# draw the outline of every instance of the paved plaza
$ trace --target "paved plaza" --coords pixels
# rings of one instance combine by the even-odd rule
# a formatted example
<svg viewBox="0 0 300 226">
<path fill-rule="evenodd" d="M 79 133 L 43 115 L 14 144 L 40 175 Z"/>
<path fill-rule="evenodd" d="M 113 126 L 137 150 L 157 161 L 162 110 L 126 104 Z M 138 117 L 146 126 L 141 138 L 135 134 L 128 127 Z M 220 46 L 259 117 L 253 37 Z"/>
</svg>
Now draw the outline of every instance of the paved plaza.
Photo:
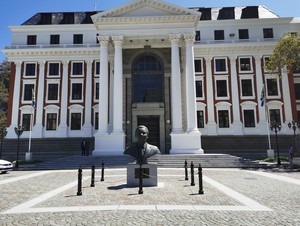
<svg viewBox="0 0 300 226">
<path fill-rule="evenodd" d="M 30 171 L 14 171 L 0 175 L 1 200 L 0 205 L 0 226 L 21 225 L 110 225 L 232 225 L 277 225 L 300 225 L 300 171 L 284 169 L 271 169 L 267 170 L 259 169 L 250 170 L 240 169 L 221 169 L 203 168 L 203 188 L 204 194 L 199 195 L 198 170 L 195 168 L 195 186 L 191 186 L 190 173 L 189 180 L 185 180 L 184 169 L 174 169 L 158 168 L 158 187 L 143 187 L 144 194 L 138 194 L 138 187 L 128 187 L 126 183 L 126 168 L 119 169 L 105 169 L 104 181 L 101 181 L 101 169 L 96 169 L 95 187 L 91 187 L 91 170 L 83 169 L 82 195 L 78 197 L 78 170 Z"/>
</svg>

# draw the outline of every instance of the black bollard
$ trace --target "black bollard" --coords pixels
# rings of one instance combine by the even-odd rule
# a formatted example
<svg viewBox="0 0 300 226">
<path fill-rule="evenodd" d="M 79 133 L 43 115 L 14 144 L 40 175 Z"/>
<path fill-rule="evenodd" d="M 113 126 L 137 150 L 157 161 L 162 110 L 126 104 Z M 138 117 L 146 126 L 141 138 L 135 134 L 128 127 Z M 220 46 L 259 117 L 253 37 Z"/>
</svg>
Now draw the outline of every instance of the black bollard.
<svg viewBox="0 0 300 226">
<path fill-rule="evenodd" d="M 204 194 L 203 187 L 202 172 L 202 168 L 200 163 L 198 169 L 199 184 L 199 194 Z"/>
<path fill-rule="evenodd" d="M 191 186 L 195 186 L 194 177 L 194 165 L 192 160 L 191 165 Z"/>
<path fill-rule="evenodd" d="M 139 172 L 139 189 L 138 194 L 143 194 L 143 178 L 142 165 L 140 165 Z"/>
<path fill-rule="evenodd" d="M 82 171 L 81 166 L 78 171 L 78 187 L 77 196 L 81 196 L 82 194 Z"/>
<path fill-rule="evenodd" d="M 188 180 L 188 171 L 187 160 L 185 160 L 185 180 Z"/>
<path fill-rule="evenodd" d="M 102 162 L 101 176 L 101 181 L 104 181 L 104 162 Z"/>
<path fill-rule="evenodd" d="M 95 187 L 95 166 L 93 163 L 91 170 L 91 185 L 89 186 L 94 187 Z"/>
</svg>

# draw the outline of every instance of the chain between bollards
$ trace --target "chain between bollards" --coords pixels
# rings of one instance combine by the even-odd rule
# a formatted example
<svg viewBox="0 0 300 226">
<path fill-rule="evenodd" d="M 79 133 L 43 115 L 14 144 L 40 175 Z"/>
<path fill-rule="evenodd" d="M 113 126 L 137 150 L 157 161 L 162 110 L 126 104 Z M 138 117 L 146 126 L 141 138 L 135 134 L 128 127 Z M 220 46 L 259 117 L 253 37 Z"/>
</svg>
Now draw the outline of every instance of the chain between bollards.
<svg viewBox="0 0 300 226">
<path fill-rule="evenodd" d="M 187 160 L 185 160 L 185 165 L 184 163 L 185 171 L 185 180 L 188 180 L 188 171 Z"/>
<path fill-rule="evenodd" d="M 202 172 L 202 168 L 200 163 L 198 169 L 199 184 L 199 190 L 198 194 L 204 194 L 203 187 L 203 183 Z"/>
<path fill-rule="evenodd" d="M 89 186 L 94 187 L 95 187 L 95 166 L 93 163 L 91 170 L 91 185 Z"/>
<path fill-rule="evenodd" d="M 101 175 L 101 181 L 104 181 L 104 162 L 102 162 L 102 166 Z"/>
<path fill-rule="evenodd" d="M 81 196 L 82 194 L 82 171 L 81 166 L 78 170 L 78 185 L 77 196 Z"/>
<path fill-rule="evenodd" d="M 143 174 L 142 165 L 140 165 L 139 172 L 139 189 L 138 194 L 143 194 Z"/>
<path fill-rule="evenodd" d="M 192 160 L 191 165 L 191 186 L 195 186 L 194 177 L 194 165 Z"/>
</svg>

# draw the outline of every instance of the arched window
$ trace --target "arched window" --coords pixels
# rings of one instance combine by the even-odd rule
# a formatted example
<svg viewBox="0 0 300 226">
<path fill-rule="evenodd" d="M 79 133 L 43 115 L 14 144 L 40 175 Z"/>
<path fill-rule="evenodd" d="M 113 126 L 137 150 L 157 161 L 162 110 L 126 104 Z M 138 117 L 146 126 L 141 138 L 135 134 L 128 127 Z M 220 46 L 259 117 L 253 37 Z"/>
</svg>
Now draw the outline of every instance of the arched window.
<svg viewBox="0 0 300 226">
<path fill-rule="evenodd" d="M 133 64 L 133 102 L 163 102 L 163 86 L 164 88 L 163 81 L 163 69 L 162 64 L 155 56 L 151 55 L 143 55 L 138 58 Z"/>
</svg>

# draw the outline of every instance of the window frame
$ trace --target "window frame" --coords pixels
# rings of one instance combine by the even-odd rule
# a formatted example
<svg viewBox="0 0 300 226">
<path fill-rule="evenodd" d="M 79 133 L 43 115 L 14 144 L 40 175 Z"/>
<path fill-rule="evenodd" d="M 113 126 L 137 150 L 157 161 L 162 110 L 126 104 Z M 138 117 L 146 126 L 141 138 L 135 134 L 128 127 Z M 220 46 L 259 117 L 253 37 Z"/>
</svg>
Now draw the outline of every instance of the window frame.
<svg viewBox="0 0 300 226">
<path fill-rule="evenodd" d="M 273 39 L 274 37 L 274 32 L 273 28 L 263 28 L 263 38 L 266 39 Z"/>
<path fill-rule="evenodd" d="M 82 129 L 82 112 L 70 112 L 70 130 L 73 131 L 81 131 Z M 76 115 L 80 115 L 80 120 L 79 127 L 80 125 L 79 129 L 74 129 L 73 124 L 74 126 L 73 119 L 75 118 L 71 117 L 76 114 Z M 77 120 L 79 119 L 77 118 L 76 118 Z"/>
<path fill-rule="evenodd" d="M 242 57 L 238 57 L 239 67 L 238 66 L 239 70 L 239 73 L 253 73 L 253 58 L 250 56 L 240 56 Z M 242 65 L 243 65 L 241 61 L 244 59 L 248 59 L 249 61 L 249 65 L 250 69 L 248 70 L 242 70 Z"/>
<path fill-rule="evenodd" d="M 47 84 L 46 97 L 46 103 L 58 103 L 60 99 L 60 84 L 59 80 L 47 80 Z M 52 85 L 57 85 L 57 98 L 58 99 L 54 100 L 49 99 L 49 89 L 50 91 L 49 86 Z"/>
<path fill-rule="evenodd" d="M 281 97 L 279 79 L 277 75 L 270 75 L 265 77 L 266 90 L 266 94 L 265 94 L 267 99 L 277 99 Z M 269 83 L 267 82 L 271 80 L 276 81 L 276 85 L 277 95 L 270 95 L 269 88 Z"/>
<path fill-rule="evenodd" d="M 58 77 L 56 78 L 60 77 L 61 71 L 61 63 L 59 62 L 48 62 L 47 73 L 47 77 L 55 78 Z M 58 65 L 58 74 L 54 75 L 51 75 L 50 72 L 51 66 L 49 65 L 53 65 L 56 64 Z"/>
<path fill-rule="evenodd" d="M 71 76 L 74 77 L 83 77 L 84 75 L 85 65 L 84 61 L 72 61 L 71 64 Z M 81 70 L 81 74 L 74 74 L 74 70 L 77 70 L 74 65 L 76 64 L 81 64 L 82 66 Z"/>
<path fill-rule="evenodd" d="M 218 109 L 217 112 L 218 127 L 220 129 L 226 129 L 230 128 L 231 121 L 230 120 L 230 111 L 226 109 Z M 226 111 L 227 112 L 228 122 L 228 126 L 221 127 L 220 124 L 220 113 L 221 111 L 224 112 Z"/>
<path fill-rule="evenodd" d="M 225 39 L 225 34 L 224 30 L 214 30 L 214 40 L 217 41 L 224 41 Z"/>
<path fill-rule="evenodd" d="M 37 45 L 37 35 L 27 35 L 27 42 L 26 42 L 28 46 L 33 46 Z"/>
<path fill-rule="evenodd" d="M 83 34 L 73 34 L 73 44 L 76 45 L 82 45 L 83 43 Z"/>
<path fill-rule="evenodd" d="M 45 130 L 48 131 L 56 131 L 58 127 L 58 113 L 56 112 L 47 112 L 45 113 L 46 115 L 46 123 Z M 49 122 L 48 114 L 49 115 L 56 115 L 56 118 L 53 120 L 52 118 L 52 121 L 56 122 L 54 124 L 54 127 L 56 128 L 52 128 L 52 126 L 49 130 L 48 124 L 49 125 L 48 121 Z M 50 124 L 52 125 L 53 125 L 53 123 Z"/>
<path fill-rule="evenodd" d="M 24 72 L 23 77 L 26 78 L 36 78 L 37 76 L 37 62 L 25 62 L 24 65 L 24 70 L 23 74 Z M 29 65 L 34 65 L 34 72 L 33 76 L 32 74 L 27 74 L 28 70 L 27 72 L 27 69 Z"/>
<path fill-rule="evenodd" d="M 244 109 L 242 110 L 243 118 L 243 124 L 244 128 L 248 129 L 255 128 L 256 126 L 256 114 L 255 109 Z M 254 122 L 253 126 L 247 126 L 246 123 L 245 111 L 253 112 L 253 122 Z"/>
<path fill-rule="evenodd" d="M 22 96 L 22 103 L 25 104 L 31 104 L 32 102 L 32 88 L 35 92 L 35 81 L 31 80 L 25 80 L 27 81 L 23 81 L 23 87 L 22 91 L 23 89 Z M 31 94 L 27 94 L 27 92 L 26 86 L 33 86 L 30 91 L 28 91 Z M 25 95 L 26 96 L 28 95 L 31 97 L 27 99 L 25 99 Z"/>
<path fill-rule="evenodd" d="M 70 103 L 82 103 L 84 99 L 84 83 L 83 79 L 72 79 L 70 85 Z M 75 84 L 81 84 L 81 98 L 79 99 L 73 99 L 74 95 L 74 94 L 73 91 L 74 93 L 73 87 L 74 89 L 73 85 Z"/>
<path fill-rule="evenodd" d="M 214 74 L 228 74 L 228 58 L 226 57 L 214 57 Z M 224 59 L 225 63 L 225 70 L 223 71 L 217 71 L 217 66 L 216 68 L 217 62 L 218 60 L 222 60 L 223 61 Z"/>
<path fill-rule="evenodd" d="M 240 29 L 238 30 L 239 36 L 239 40 L 249 40 L 249 29 Z M 246 34 L 241 34 L 244 32 L 248 33 Z M 243 38 L 243 36 L 247 37 L 248 38 Z"/>
<path fill-rule="evenodd" d="M 243 99 L 255 99 L 255 93 L 254 84 L 254 80 L 253 75 L 242 75 L 239 80 L 240 84 L 240 98 Z M 243 81 L 245 80 L 249 80 L 251 81 L 251 85 L 252 95 L 247 96 L 243 95 Z"/>
<path fill-rule="evenodd" d="M 229 80 L 228 76 L 215 76 L 214 82 L 215 88 L 215 99 L 218 100 L 229 100 L 230 96 L 229 93 L 229 83 L 228 79 Z M 226 90 L 227 95 L 225 96 L 218 96 L 218 82 L 220 81 L 225 81 L 226 83 Z"/>
<path fill-rule="evenodd" d="M 60 43 L 60 35 L 58 34 L 51 34 L 50 37 L 50 45 L 59 45 Z"/>
<path fill-rule="evenodd" d="M 100 74 L 100 61 L 95 61 L 94 64 L 94 75 L 95 77 L 99 77 Z M 98 72 L 97 68 L 99 68 L 99 73 L 96 72 Z M 97 66 L 98 64 L 99 66 L 99 67 Z"/>
</svg>

